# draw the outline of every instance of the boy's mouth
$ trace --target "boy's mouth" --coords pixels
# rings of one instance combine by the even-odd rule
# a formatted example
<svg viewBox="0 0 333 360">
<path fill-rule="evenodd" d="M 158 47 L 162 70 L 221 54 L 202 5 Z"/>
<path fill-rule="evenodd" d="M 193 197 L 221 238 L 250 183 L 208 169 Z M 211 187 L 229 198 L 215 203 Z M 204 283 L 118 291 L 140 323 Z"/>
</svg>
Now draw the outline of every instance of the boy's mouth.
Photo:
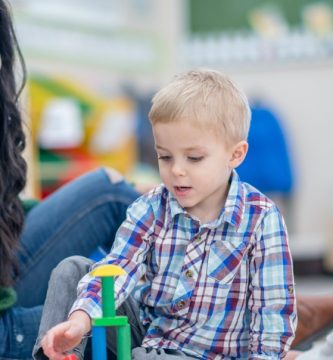
<svg viewBox="0 0 333 360">
<path fill-rule="evenodd" d="M 175 191 L 178 193 L 183 193 L 191 189 L 191 187 L 187 186 L 174 186 Z"/>
</svg>

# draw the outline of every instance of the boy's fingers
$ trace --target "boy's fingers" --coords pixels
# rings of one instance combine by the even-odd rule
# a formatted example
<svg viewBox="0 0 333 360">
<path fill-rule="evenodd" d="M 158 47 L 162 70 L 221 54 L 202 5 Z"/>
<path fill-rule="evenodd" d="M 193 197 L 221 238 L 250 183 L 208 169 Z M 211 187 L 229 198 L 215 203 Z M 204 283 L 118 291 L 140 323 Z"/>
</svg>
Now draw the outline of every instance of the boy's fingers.
<svg viewBox="0 0 333 360">
<path fill-rule="evenodd" d="M 41 343 L 41 346 L 42 344 L 44 354 L 50 359 L 55 360 L 59 360 L 61 359 L 57 359 L 57 355 L 58 355 L 54 349 L 54 343 L 52 335 L 50 337 L 50 334 L 46 334 Z"/>
<path fill-rule="evenodd" d="M 69 324 L 65 322 L 65 323 L 60 324 L 48 331 L 42 340 L 41 345 L 46 356 L 53 360 L 61 360 L 65 357 L 62 352 L 65 351 L 64 346 L 66 346 L 66 339 L 65 332 L 69 329 Z"/>
<path fill-rule="evenodd" d="M 78 329 L 74 327 L 71 327 L 64 332 L 65 337 L 69 340 L 71 340 L 75 339 L 75 338 L 80 336 L 80 332 L 79 329 Z"/>
</svg>

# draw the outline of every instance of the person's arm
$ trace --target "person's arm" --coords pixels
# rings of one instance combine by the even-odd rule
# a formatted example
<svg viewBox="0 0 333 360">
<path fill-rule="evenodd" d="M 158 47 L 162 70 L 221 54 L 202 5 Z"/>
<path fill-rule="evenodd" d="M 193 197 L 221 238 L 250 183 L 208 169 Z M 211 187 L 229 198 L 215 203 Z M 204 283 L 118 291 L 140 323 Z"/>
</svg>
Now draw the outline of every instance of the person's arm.
<svg viewBox="0 0 333 360">
<path fill-rule="evenodd" d="M 115 237 L 115 241 L 110 254 L 101 261 L 93 265 L 92 269 L 105 264 L 110 264 L 117 265 L 125 270 L 126 275 L 117 277 L 115 283 L 115 296 L 117 308 L 127 298 L 135 286 L 142 277 L 146 270 L 145 259 L 150 246 L 150 237 L 153 231 L 154 216 L 146 196 L 142 196 L 130 206 L 127 212 L 127 218 L 120 227 Z M 84 310 L 92 318 L 101 316 L 101 282 L 100 278 L 94 278 L 88 272 L 81 280 L 78 286 L 78 297 L 70 312 L 71 313 L 77 310 Z"/>
<path fill-rule="evenodd" d="M 112 264 L 119 265 L 126 271 L 127 275 L 118 277 L 115 282 L 115 287 L 117 306 L 126 298 L 143 274 L 145 270 L 144 260 L 149 247 L 149 238 L 153 222 L 153 215 L 148 203 L 145 199 L 139 198 L 128 210 L 127 217 L 117 232 L 115 242 L 110 254 L 101 261 L 95 264 L 92 268 L 96 267 L 103 264 Z M 99 278 L 92 277 L 89 273 L 80 280 L 78 287 L 78 297 L 71 310 L 68 320 L 50 329 L 44 337 L 41 342 L 45 355 L 54 360 L 64 360 L 65 352 L 74 348 L 91 329 L 91 320 L 92 318 L 101 316 L 101 283 Z"/>
<path fill-rule="evenodd" d="M 249 351 L 251 360 L 258 359 L 280 359 L 284 357 L 289 348 L 294 336 L 296 327 L 296 312 L 292 263 L 287 237 L 287 234 L 284 222 L 277 208 L 273 205 L 265 215 L 256 233 L 256 243 L 250 257 L 250 281 L 249 288 L 250 294 L 248 303 L 248 307 L 251 315 L 250 328 L 250 340 Z"/>
</svg>

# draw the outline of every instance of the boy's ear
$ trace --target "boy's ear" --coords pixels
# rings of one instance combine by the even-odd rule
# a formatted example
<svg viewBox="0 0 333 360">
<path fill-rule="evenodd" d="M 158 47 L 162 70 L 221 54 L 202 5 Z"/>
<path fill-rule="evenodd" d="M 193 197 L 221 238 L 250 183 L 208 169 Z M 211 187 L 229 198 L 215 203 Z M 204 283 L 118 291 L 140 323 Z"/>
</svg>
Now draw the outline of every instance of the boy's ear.
<svg viewBox="0 0 333 360">
<path fill-rule="evenodd" d="M 248 145 L 247 141 L 243 140 L 234 145 L 232 149 L 232 151 L 231 158 L 229 162 L 230 169 L 231 168 L 237 168 L 243 161 L 244 160 L 248 150 Z"/>
</svg>

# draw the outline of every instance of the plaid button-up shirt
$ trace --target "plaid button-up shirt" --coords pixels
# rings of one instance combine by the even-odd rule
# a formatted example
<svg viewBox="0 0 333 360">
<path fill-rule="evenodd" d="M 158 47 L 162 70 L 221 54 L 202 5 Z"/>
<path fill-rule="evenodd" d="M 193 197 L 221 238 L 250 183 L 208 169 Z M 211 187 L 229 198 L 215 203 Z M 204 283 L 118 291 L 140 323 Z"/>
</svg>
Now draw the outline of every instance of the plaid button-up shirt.
<svg viewBox="0 0 333 360">
<path fill-rule="evenodd" d="M 178 349 L 202 359 L 281 359 L 288 349 L 294 336 L 296 324 L 294 285 L 291 260 L 284 221 L 274 203 L 250 185 L 240 181 L 236 172 L 233 173 L 227 200 L 218 219 L 210 223 L 202 224 L 187 213 L 162 184 L 129 206 L 126 219 L 118 230 L 114 245 L 109 255 L 95 266 L 107 263 L 120 265 L 128 275 L 118 277 L 115 282 L 117 307 L 132 293 L 139 303 L 141 319 L 148 329 L 142 345 L 146 347 Z M 101 317 L 100 299 L 100 281 L 88 274 L 81 281 L 78 288 L 79 296 L 71 311 L 82 309 L 92 317 Z"/>
</svg>

